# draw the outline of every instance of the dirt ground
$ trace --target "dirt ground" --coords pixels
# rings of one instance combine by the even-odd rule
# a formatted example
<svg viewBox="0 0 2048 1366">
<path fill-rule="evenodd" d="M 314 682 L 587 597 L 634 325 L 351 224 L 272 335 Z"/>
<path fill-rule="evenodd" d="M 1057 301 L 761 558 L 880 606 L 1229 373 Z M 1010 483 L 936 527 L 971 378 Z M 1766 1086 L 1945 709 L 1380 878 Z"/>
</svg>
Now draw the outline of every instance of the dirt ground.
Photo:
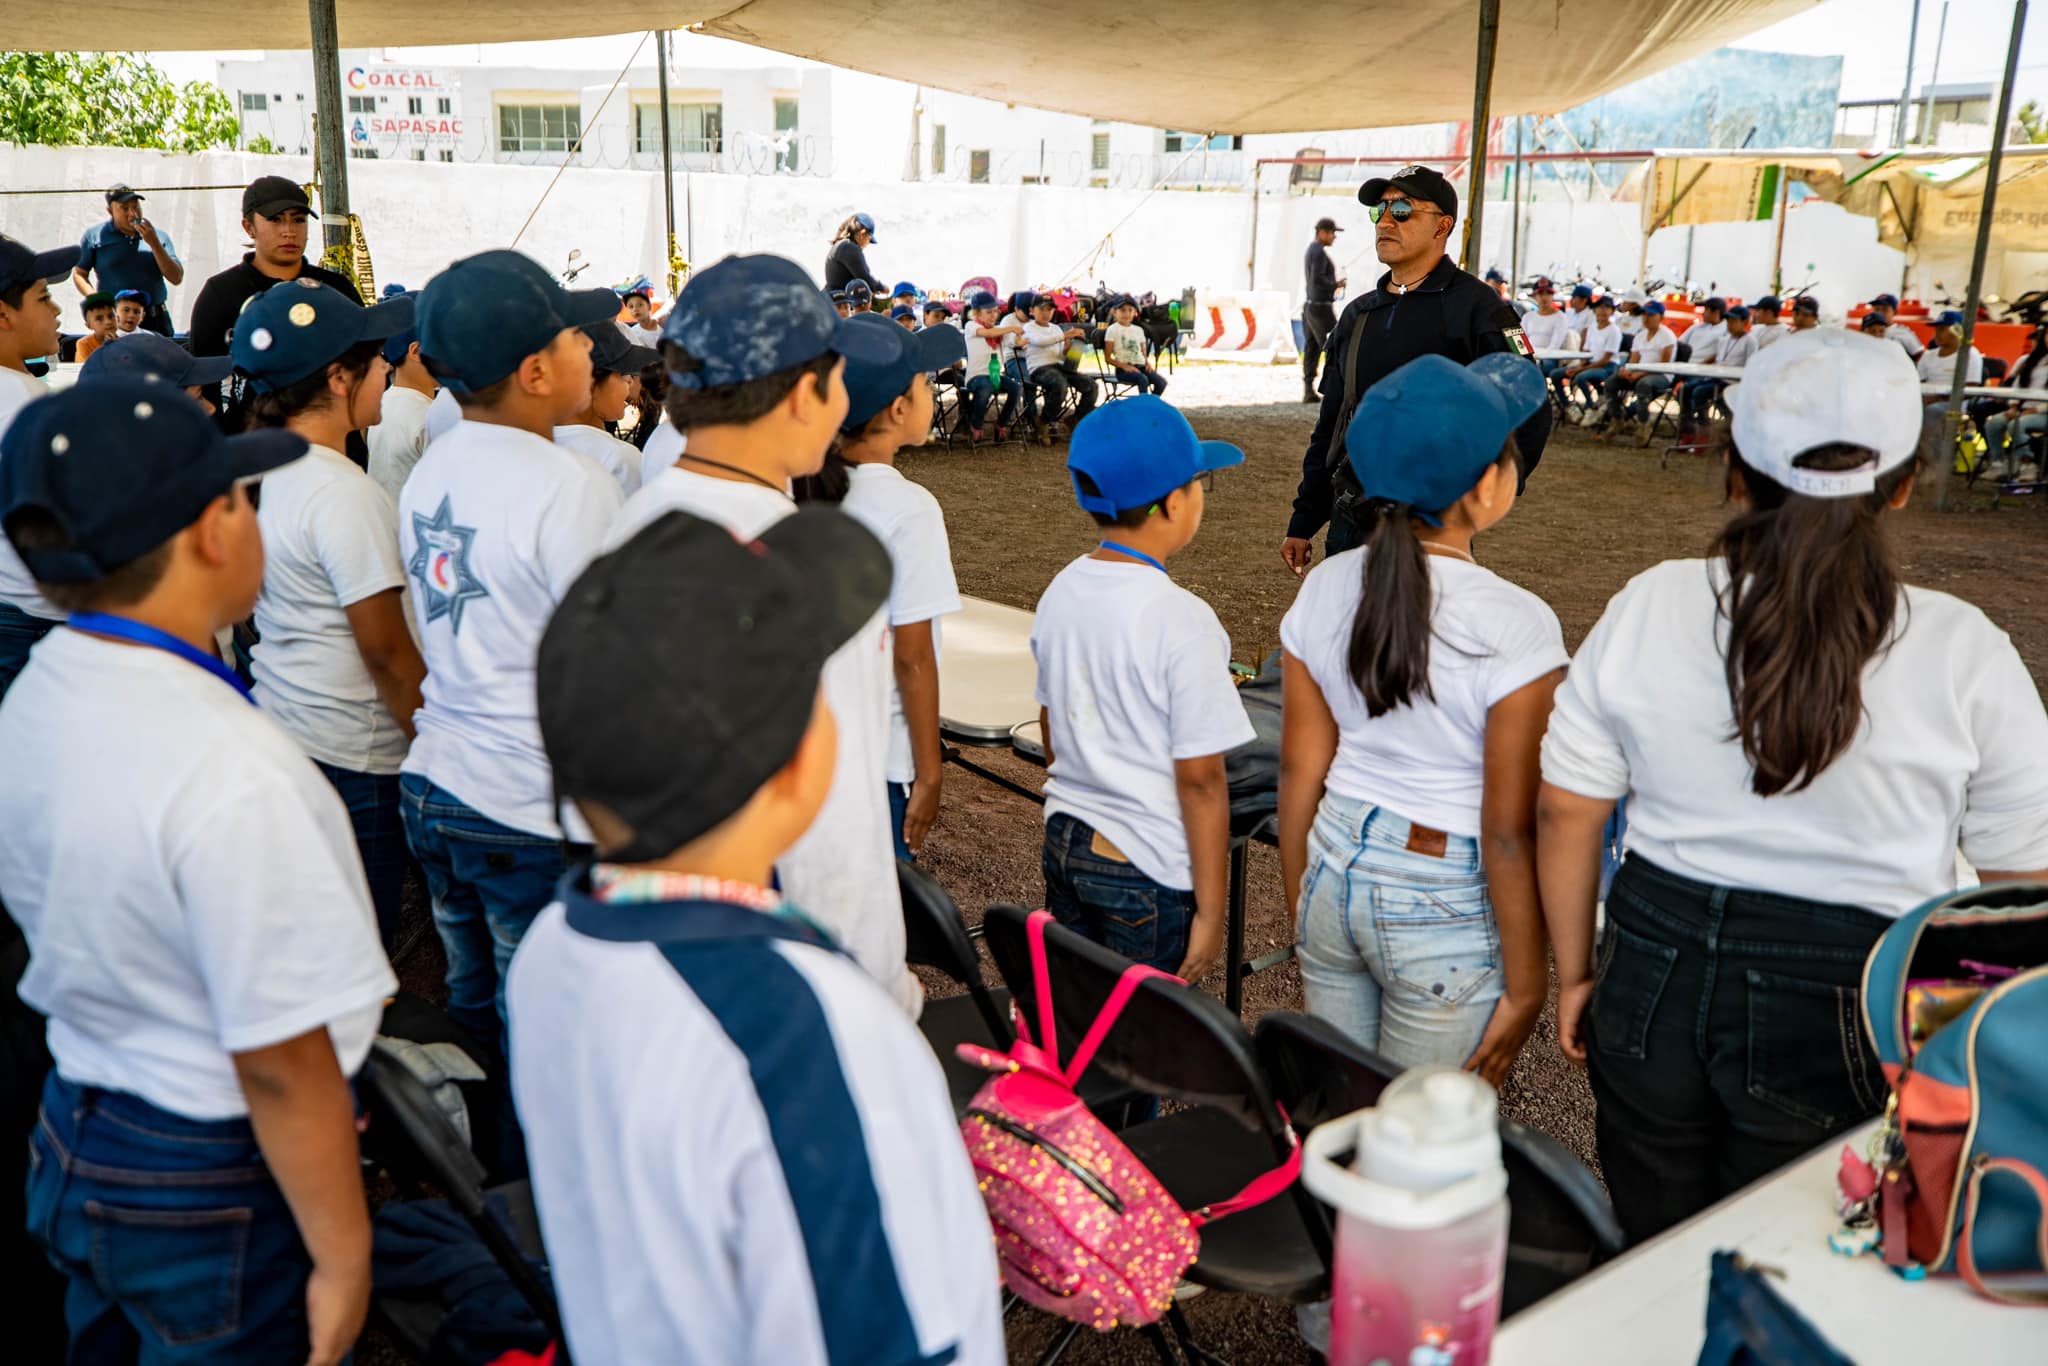
<svg viewBox="0 0 2048 1366">
<path fill-rule="evenodd" d="M 1573 429 L 1560 429 L 1515 513 L 1475 547 L 1482 562 L 1550 602 L 1573 648 L 1631 576 L 1663 559 L 1702 554 L 1725 515 L 1718 459 L 1676 456 L 1660 469 L 1657 451 L 1597 444 Z M 1203 438 L 1231 441 L 1246 451 L 1246 465 L 1219 475 L 1198 540 L 1171 564 L 1175 579 L 1211 603 L 1230 635 L 1235 659 L 1253 665 L 1278 646 L 1278 627 L 1297 586 L 1277 555 L 1315 410 L 1299 402 L 1299 376 L 1292 370 L 1217 367 L 1183 367 L 1169 392 Z M 1029 610 L 1059 568 L 1094 545 L 1094 527 L 1073 503 L 1062 451 L 1012 445 L 979 451 L 930 449 L 904 456 L 900 468 L 935 492 L 945 511 L 960 588 L 966 593 Z M 2039 686 L 2048 687 L 2048 507 L 2026 499 L 1991 512 L 1980 495 L 1950 514 L 1931 511 L 1931 485 L 1891 525 L 1908 580 L 1970 599 L 2011 634 Z M 1039 902 L 1040 808 L 967 772 L 949 769 L 942 813 L 922 859 L 974 922 L 991 901 Z M 1561 1059 L 1548 1010 L 1502 1092 L 1505 1113 L 1552 1134 L 1594 1166 L 1591 1100 L 1582 1075 Z M 1187 1306 L 1202 1345 L 1243 1366 L 1306 1361 L 1286 1307 L 1208 1293 Z M 1293 922 L 1280 906 L 1278 856 L 1255 844 L 1250 860 L 1247 955 L 1252 958 L 1291 943 Z M 1251 978 L 1245 990 L 1247 1024 L 1269 1010 L 1302 1008 L 1299 975 L 1291 962 Z M 1156 1361 L 1143 1339 L 1122 1333 L 1078 1338 L 1063 1360 L 1079 1365 Z M 1024 1310 L 1011 1317 L 1009 1341 L 1013 1361 L 1032 1362 L 1053 1338 L 1053 1320 Z M 401 970 L 409 987 L 438 994 L 439 946 L 428 942 Z M 1042 782 L 1043 772 L 1003 752 L 982 750 L 971 758 L 1028 786 Z M 365 1362 L 398 1362 L 383 1344 L 366 1343 Z M 948 989 L 928 975 L 927 988 L 937 994 Z"/>
</svg>

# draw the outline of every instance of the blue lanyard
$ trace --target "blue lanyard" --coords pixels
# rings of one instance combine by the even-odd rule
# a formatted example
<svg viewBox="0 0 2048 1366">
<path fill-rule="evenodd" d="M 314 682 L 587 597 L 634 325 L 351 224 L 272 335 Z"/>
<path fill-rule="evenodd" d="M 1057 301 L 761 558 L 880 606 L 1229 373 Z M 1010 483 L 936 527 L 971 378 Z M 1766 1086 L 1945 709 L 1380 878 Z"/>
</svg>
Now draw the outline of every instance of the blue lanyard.
<svg viewBox="0 0 2048 1366">
<path fill-rule="evenodd" d="M 157 628 L 122 617 L 96 612 L 71 614 L 67 624 L 73 629 L 162 650 L 208 670 L 230 685 L 253 706 L 254 702 L 239 676 L 220 660 Z"/>
<path fill-rule="evenodd" d="M 1123 545 L 1105 540 L 1100 543 L 1100 548 L 1117 552 L 1149 565 L 1170 578 L 1165 566 L 1159 561 L 1150 556 Z"/>
</svg>

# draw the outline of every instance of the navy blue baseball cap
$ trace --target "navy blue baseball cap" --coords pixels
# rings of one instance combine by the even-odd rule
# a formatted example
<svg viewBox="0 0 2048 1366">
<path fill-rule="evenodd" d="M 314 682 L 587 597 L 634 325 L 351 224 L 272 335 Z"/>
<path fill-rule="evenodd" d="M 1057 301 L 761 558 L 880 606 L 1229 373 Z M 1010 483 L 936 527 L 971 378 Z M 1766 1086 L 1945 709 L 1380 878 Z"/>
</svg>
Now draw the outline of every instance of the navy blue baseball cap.
<svg viewBox="0 0 2048 1366">
<path fill-rule="evenodd" d="M 908 319 L 915 320 L 918 316 L 917 310 L 909 305 L 898 305 L 890 310 L 890 318 L 897 321 Z"/>
<path fill-rule="evenodd" d="M 1817 316 L 1819 312 L 1819 304 L 1817 299 L 1811 296 L 1802 295 L 1795 298 L 1792 310 L 1796 313 L 1809 313 Z"/>
<path fill-rule="evenodd" d="M 79 372 L 78 382 L 82 384 L 117 378 L 133 378 L 169 385 L 178 389 L 219 384 L 233 371 L 233 361 L 229 356 L 196 357 L 177 342 L 140 327 L 95 349 Z"/>
<path fill-rule="evenodd" d="M 382 350 L 383 357 L 394 369 L 403 364 L 410 349 L 419 339 L 417 326 L 413 325 L 388 337 Z M 387 300 L 399 297 L 409 298 L 412 302 L 416 313 L 418 301 L 418 292 L 405 290 L 397 286 L 387 286 L 382 297 Z"/>
<path fill-rule="evenodd" d="M 0 293 L 40 280 L 54 283 L 67 277 L 78 261 L 80 250 L 77 244 L 37 253 L 17 240 L 0 233 Z"/>
<path fill-rule="evenodd" d="M 1782 308 L 1782 302 L 1777 296 L 1767 295 L 1755 301 L 1752 307 L 1754 311 L 1776 313 L 1780 312 Z"/>
<path fill-rule="evenodd" d="M 142 378 L 121 376 L 55 393 L 23 408 L 0 441 L 0 524 L 27 509 L 38 509 L 61 526 L 71 544 L 63 549 L 17 550 L 34 579 L 44 583 L 90 583 L 154 550 L 198 519 L 209 503 L 235 487 L 299 458 L 308 450 L 305 438 L 283 429 L 262 429 L 226 438 L 204 407 L 181 391 Z"/>
<path fill-rule="evenodd" d="M 847 291 L 843 288 L 831 288 L 826 291 L 826 296 L 831 303 L 836 304 L 847 301 Z"/>
<path fill-rule="evenodd" d="M 1890 326 L 1882 314 L 1872 311 L 1865 314 L 1859 321 L 1860 330 L 1883 332 Z"/>
<path fill-rule="evenodd" d="M 860 212 L 853 215 L 854 222 L 868 232 L 871 241 L 877 240 L 875 220 L 868 213 Z"/>
<path fill-rule="evenodd" d="M 411 327 L 416 306 L 410 297 L 399 296 L 366 308 L 334 287 L 303 277 L 275 285 L 247 302 L 236 322 L 229 352 L 237 371 L 248 377 L 256 392 L 275 392 L 309 378 L 361 341 L 383 341 Z"/>
<path fill-rule="evenodd" d="M 852 361 L 883 363 L 890 357 L 883 337 L 870 329 L 855 329 L 856 318 L 841 319 L 802 268 L 783 257 L 760 254 L 730 256 L 693 275 L 670 308 L 661 338 L 686 352 L 694 368 L 678 371 L 673 357 L 666 358 L 669 380 L 680 387 L 694 389 L 720 388 L 770 376 L 834 352 Z"/>
<path fill-rule="evenodd" d="M 918 374 L 942 369 L 966 359 L 965 333 L 950 327 L 931 328 L 913 333 L 873 313 L 846 320 L 864 335 L 873 334 L 876 346 L 891 353 L 884 360 L 848 359 L 844 379 L 849 398 L 849 410 L 841 430 L 858 430 L 909 389 Z M 899 314 L 910 315 L 910 310 L 898 309 Z"/>
<path fill-rule="evenodd" d="M 1750 307 L 1742 305 L 1735 305 L 1726 310 L 1726 318 L 1732 320 L 1749 321 L 1752 315 Z"/>
<path fill-rule="evenodd" d="M 1899 301 L 1897 297 L 1889 293 L 1883 293 L 1870 300 L 1871 307 L 1886 307 L 1897 308 Z"/>
<path fill-rule="evenodd" d="M 1347 432 L 1348 458 L 1366 496 L 1406 506 L 1415 517 L 1433 526 L 1441 525 L 1440 513 L 1476 486 L 1486 469 L 1498 461 L 1511 434 L 1548 400 L 1539 367 L 1513 353 L 1488 353 L 1464 367 L 1442 356 L 1426 355 L 1404 364 L 1368 389 Z"/>
<path fill-rule="evenodd" d="M 845 289 L 845 297 L 858 309 L 865 310 L 873 303 L 873 288 L 864 280 L 857 279 L 849 282 Z"/>
<path fill-rule="evenodd" d="M 1591 300 L 1594 296 L 1594 292 L 1590 286 L 1583 284 L 1573 286 L 1570 296 L 1573 299 L 1582 299 Z"/>
<path fill-rule="evenodd" d="M 916 297 L 919 292 L 917 287 L 913 282 L 904 281 L 896 283 L 891 292 L 891 298 L 910 297 Z"/>
<path fill-rule="evenodd" d="M 1077 500 L 1084 511 L 1107 516 L 1149 506 L 1207 472 L 1244 463 L 1243 450 L 1226 442 L 1200 440 L 1179 410 L 1154 395 L 1140 395 L 1098 408 L 1074 427 L 1067 466 L 1074 479 Z M 1083 489 L 1081 475 L 1091 481 L 1096 491 L 1092 494 Z"/>
<path fill-rule="evenodd" d="M 1713 309 L 1725 313 L 1728 307 L 1725 299 L 1715 295 L 1704 300 L 1701 305 L 1702 309 Z"/>
<path fill-rule="evenodd" d="M 380 293 L 380 298 L 387 299 L 398 297 L 412 293 L 402 283 L 386 283 Z"/>
<path fill-rule="evenodd" d="M 965 303 L 969 311 L 979 311 L 987 309 L 1000 307 L 1001 302 L 995 295 L 985 290 L 971 294 Z"/>
<path fill-rule="evenodd" d="M 583 330 L 593 341 L 591 357 L 594 370 L 636 375 L 661 362 L 659 352 L 653 348 L 639 345 L 628 339 L 616 321 L 607 321 L 586 325 Z"/>
<path fill-rule="evenodd" d="M 617 317 L 620 299 L 610 288 L 566 291 L 542 266 L 517 251 L 495 249 L 456 262 L 431 280 L 419 298 L 417 320 L 421 350 L 442 383 L 459 394 L 482 391 L 513 374 L 527 357 L 545 350 L 562 331 Z"/>
</svg>

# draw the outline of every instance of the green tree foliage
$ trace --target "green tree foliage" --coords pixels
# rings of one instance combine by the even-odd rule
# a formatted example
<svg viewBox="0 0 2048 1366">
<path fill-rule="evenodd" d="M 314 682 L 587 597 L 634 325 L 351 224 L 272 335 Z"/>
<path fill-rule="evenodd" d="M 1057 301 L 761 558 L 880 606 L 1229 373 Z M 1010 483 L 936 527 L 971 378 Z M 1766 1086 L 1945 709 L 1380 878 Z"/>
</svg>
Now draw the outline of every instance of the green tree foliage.
<svg viewBox="0 0 2048 1366">
<path fill-rule="evenodd" d="M 2048 143 L 2048 114 L 2037 100 L 2027 100 L 2017 110 L 2015 116 L 2023 141 L 2032 144 Z"/>
<path fill-rule="evenodd" d="M 97 52 L 63 53 L 0 52 L 0 142 L 58 145 L 119 146 L 190 152 L 235 146 L 240 127 L 226 94 L 209 81 L 176 86 L 162 71 L 134 54 Z"/>
</svg>

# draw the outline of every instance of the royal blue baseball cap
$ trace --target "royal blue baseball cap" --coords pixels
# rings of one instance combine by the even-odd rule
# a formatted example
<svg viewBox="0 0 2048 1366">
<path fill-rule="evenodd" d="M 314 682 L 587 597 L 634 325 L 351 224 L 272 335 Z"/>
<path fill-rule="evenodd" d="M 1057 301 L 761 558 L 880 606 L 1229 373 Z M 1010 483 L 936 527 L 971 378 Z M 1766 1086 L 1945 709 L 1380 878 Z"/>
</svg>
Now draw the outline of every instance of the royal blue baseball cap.
<svg viewBox="0 0 2048 1366">
<path fill-rule="evenodd" d="M 615 317 L 619 310 L 619 297 L 609 288 L 567 291 L 538 263 L 513 250 L 492 250 L 456 262 L 431 280 L 421 295 L 416 311 L 421 351 L 442 383 L 459 394 L 481 391 L 513 374 L 527 357 L 545 350 L 562 331 Z"/>
<path fill-rule="evenodd" d="M 1934 327 L 1953 327 L 1960 328 L 1964 321 L 1964 314 L 1959 310 L 1949 309 L 1941 312 L 1930 321 Z"/>
<path fill-rule="evenodd" d="M 891 298 L 917 297 L 919 293 L 917 286 L 913 282 L 903 281 L 896 283 L 891 292 Z"/>
<path fill-rule="evenodd" d="M 135 302 L 142 305 L 146 308 L 149 302 L 148 296 L 141 291 L 133 289 L 125 289 L 116 292 L 114 296 L 116 303 L 127 301 Z"/>
<path fill-rule="evenodd" d="M 53 283 L 66 279 L 79 259 L 80 249 L 76 244 L 38 253 L 15 239 L 0 233 L 0 293 L 40 280 Z"/>
<path fill-rule="evenodd" d="M 1594 296 L 1594 292 L 1590 286 L 1584 284 L 1574 285 L 1570 295 L 1571 299 L 1580 299 L 1591 300 Z"/>
<path fill-rule="evenodd" d="M 219 384 L 233 371 L 233 360 L 227 356 L 197 358 L 176 341 L 139 327 L 135 332 L 119 336 L 94 350 L 79 372 L 78 381 L 81 385 L 124 376 L 164 384 L 180 389 Z"/>
<path fill-rule="evenodd" d="M 1651 314 L 1662 316 L 1666 313 L 1666 308 L 1663 303 L 1653 300 L 1642 305 L 1642 313 Z"/>
<path fill-rule="evenodd" d="M 193 523 L 216 497 L 304 455 L 306 439 L 285 429 L 261 429 L 227 438 L 202 406 L 180 390 L 137 377 L 121 376 L 76 386 L 23 407 L 0 441 L 0 524 L 11 525 L 16 513 L 35 508 L 55 520 L 70 542 L 65 549 L 17 549 L 32 576 L 41 583 L 91 583 L 148 553 Z"/>
<path fill-rule="evenodd" d="M 637 375 L 660 363 L 660 353 L 654 348 L 640 345 L 629 339 L 615 320 L 586 325 L 583 330 L 592 340 L 592 363 L 595 370 L 621 374 Z"/>
<path fill-rule="evenodd" d="M 302 276 L 279 284 L 249 300 L 236 322 L 229 352 L 236 370 L 248 378 L 253 389 L 261 393 L 277 392 L 312 376 L 361 341 L 384 341 L 412 326 L 416 306 L 409 296 L 394 297 L 368 308 L 333 287 Z"/>
<path fill-rule="evenodd" d="M 670 382 L 687 389 L 720 388 L 770 376 L 834 352 L 852 361 L 883 363 L 890 357 L 883 337 L 868 328 L 855 329 L 856 318 L 841 319 L 802 268 L 784 257 L 761 254 L 730 256 L 691 277 L 667 315 L 661 338 L 687 353 L 694 367 L 678 371 L 673 357 L 666 358 Z"/>
<path fill-rule="evenodd" d="M 1515 353 L 1488 353 L 1466 366 L 1437 355 L 1425 355 L 1403 365 L 1367 389 L 1347 432 L 1348 459 L 1366 497 L 1401 504 L 1431 526 L 1441 525 L 1440 514 L 1473 488 L 1488 467 L 1497 462 L 1510 435 L 1548 400 L 1540 368 Z"/>
<path fill-rule="evenodd" d="M 935 371 L 966 360 L 965 334 L 952 327 L 931 328 L 913 333 L 878 315 L 866 313 L 845 321 L 860 331 L 864 339 L 871 333 L 876 347 L 889 353 L 885 360 L 848 359 L 844 377 L 850 405 L 841 430 L 853 431 L 862 427 L 908 389 L 918 374 Z M 911 315 L 908 309 L 898 309 L 899 314 Z"/>
<path fill-rule="evenodd" d="M 1156 396 L 1144 395 L 1121 400 L 1094 411 L 1074 427 L 1067 463 L 1081 508 L 1106 517 L 1154 504 L 1206 472 L 1243 464 L 1243 450 L 1226 442 L 1200 440 L 1179 410 Z M 1081 484 L 1084 475 L 1097 491 L 1091 494 Z"/>
</svg>

